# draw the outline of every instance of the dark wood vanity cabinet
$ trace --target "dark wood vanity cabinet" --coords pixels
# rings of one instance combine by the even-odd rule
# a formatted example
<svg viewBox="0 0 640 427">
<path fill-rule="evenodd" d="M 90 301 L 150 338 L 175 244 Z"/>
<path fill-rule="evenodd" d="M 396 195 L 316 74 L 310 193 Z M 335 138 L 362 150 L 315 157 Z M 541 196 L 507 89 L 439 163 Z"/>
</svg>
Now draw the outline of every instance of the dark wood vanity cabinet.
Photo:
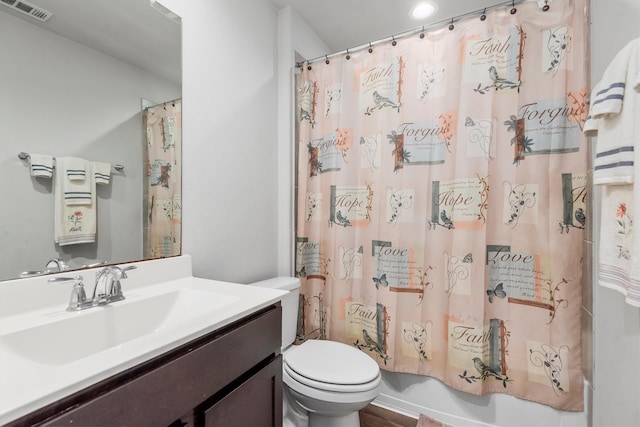
<svg viewBox="0 0 640 427">
<path fill-rule="evenodd" d="M 282 361 L 280 353 L 281 339 L 281 307 L 278 303 L 133 368 L 119 374 L 9 424 L 13 426 L 35 425 L 46 426 L 200 426 L 240 427 L 282 426 Z"/>
</svg>

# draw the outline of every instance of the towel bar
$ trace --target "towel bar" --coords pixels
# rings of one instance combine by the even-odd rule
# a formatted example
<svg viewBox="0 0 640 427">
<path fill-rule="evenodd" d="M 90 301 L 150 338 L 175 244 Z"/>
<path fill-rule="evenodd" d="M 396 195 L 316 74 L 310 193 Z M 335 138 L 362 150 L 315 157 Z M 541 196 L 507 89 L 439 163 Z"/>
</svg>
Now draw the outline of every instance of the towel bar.
<svg viewBox="0 0 640 427">
<path fill-rule="evenodd" d="M 22 160 L 28 160 L 30 157 L 29 153 L 24 152 L 20 152 L 18 155 L 18 158 Z M 121 172 L 123 169 L 124 171 L 124 166 L 119 164 L 112 165 L 112 166 L 116 171 Z M 55 162 L 55 157 L 54 160 Z"/>
</svg>

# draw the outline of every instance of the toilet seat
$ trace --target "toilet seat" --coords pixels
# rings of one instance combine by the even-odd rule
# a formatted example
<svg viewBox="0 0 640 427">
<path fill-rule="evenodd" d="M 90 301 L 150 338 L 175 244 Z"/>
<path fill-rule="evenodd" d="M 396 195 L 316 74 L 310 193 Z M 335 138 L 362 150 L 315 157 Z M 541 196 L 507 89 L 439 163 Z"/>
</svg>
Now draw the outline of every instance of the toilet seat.
<svg viewBox="0 0 640 427">
<path fill-rule="evenodd" d="M 380 384 L 380 370 L 378 365 L 366 354 L 346 344 L 323 340 L 310 340 L 285 352 L 283 360 L 283 367 L 286 373 L 294 380 L 309 387 L 330 392 L 359 392 L 372 390 Z"/>
<path fill-rule="evenodd" d="M 297 373 L 284 363 L 283 365 L 284 371 L 289 378 L 307 387 L 328 392 L 343 393 L 350 393 L 365 392 L 374 389 L 380 384 L 381 376 L 380 374 L 370 382 L 362 384 L 350 385 L 335 384 L 312 380 Z M 289 383 L 287 384 L 291 386 L 293 384 Z"/>
</svg>

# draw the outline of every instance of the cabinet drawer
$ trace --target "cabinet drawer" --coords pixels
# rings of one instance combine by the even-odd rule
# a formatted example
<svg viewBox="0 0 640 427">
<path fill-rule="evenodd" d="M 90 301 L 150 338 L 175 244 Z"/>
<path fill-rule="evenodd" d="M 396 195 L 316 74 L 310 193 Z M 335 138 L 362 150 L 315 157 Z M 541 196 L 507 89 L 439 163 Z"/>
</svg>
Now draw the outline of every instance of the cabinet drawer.
<svg viewBox="0 0 640 427">
<path fill-rule="evenodd" d="M 214 332 L 212 340 L 203 342 L 203 338 L 194 341 L 192 348 L 188 343 L 184 348 L 183 354 L 158 367 L 129 379 L 123 379 L 126 383 L 43 423 L 42 426 L 81 425 L 99 426 L 104 425 L 151 425 L 155 426 L 167 425 L 189 411 L 265 359 L 279 352 L 281 341 L 281 308 L 278 306 L 222 335 L 216 337 Z"/>
</svg>

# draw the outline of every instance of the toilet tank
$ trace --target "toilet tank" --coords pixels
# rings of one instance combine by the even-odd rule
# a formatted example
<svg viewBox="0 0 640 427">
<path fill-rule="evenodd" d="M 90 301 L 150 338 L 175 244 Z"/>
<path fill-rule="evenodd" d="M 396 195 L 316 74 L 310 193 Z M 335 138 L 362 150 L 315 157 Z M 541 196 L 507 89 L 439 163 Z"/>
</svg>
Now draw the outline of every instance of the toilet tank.
<svg viewBox="0 0 640 427">
<path fill-rule="evenodd" d="M 283 276 L 252 283 L 249 285 L 284 290 L 290 292 L 281 299 L 282 311 L 282 350 L 295 342 L 298 321 L 299 289 L 301 285 L 299 279 L 294 277 L 285 277 Z"/>
</svg>

